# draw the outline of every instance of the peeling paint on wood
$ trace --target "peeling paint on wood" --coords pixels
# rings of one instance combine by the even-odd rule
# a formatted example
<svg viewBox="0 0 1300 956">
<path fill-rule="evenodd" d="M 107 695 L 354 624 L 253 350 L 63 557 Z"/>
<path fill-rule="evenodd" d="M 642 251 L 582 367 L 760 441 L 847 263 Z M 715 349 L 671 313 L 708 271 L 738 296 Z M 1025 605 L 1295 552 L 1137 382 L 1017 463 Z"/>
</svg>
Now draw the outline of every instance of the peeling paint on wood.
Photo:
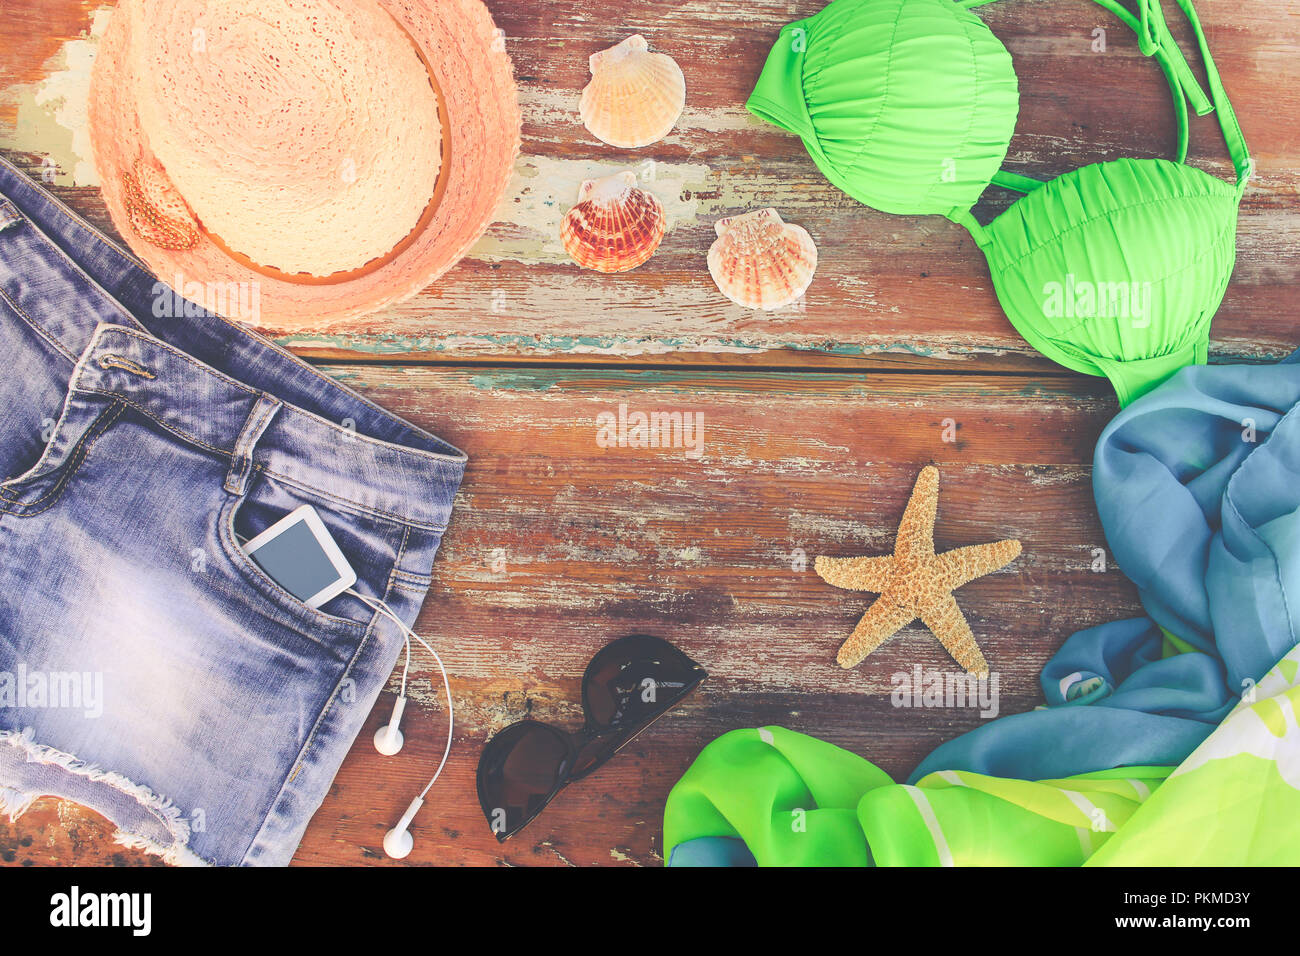
<svg viewBox="0 0 1300 956">
<path fill-rule="evenodd" d="M 67 15 L 85 14 L 87 19 L 78 24 L 79 34 L 62 42 L 55 54 L 41 64 L 41 77 L 31 82 L 10 83 L 0 95 L 0 102 L 9 116 L 13 131 L 0 138 L 0 145 L 40 155 L 45 180 L 63 186 L 96 187 L 98 183 L 90 148 L 87 111 L 90 75 L 99 39 L 107 26 L 113 8 L 105 6 L 87 12 L 83 3 L 71 4 Z M 7 47 L 9 31 L 14 29 L 10 17 L 16 15 L 5 9 Z M 33 63 L 14 64 L 20 68 L 32 69 Z"/>
</svg>

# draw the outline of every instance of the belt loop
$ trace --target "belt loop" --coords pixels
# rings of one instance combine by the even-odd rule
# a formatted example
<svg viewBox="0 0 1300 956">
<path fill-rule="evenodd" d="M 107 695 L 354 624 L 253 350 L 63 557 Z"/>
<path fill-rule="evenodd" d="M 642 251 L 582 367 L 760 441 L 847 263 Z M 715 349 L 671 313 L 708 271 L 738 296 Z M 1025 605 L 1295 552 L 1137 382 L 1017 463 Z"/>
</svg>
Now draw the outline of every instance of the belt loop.
<svg viewBox="0 0 1300 956">
<path fill-rule="evenodd" d="M 248 478 L 252 469 L 254 447 L 282 405 L 281 401 L 263 391 L 252 409 L 237 440 L 232 456 L 231 468 L 224 482 L 224 489 L 234 496 L 242 496 L 246 491 Z"/>
</svg>

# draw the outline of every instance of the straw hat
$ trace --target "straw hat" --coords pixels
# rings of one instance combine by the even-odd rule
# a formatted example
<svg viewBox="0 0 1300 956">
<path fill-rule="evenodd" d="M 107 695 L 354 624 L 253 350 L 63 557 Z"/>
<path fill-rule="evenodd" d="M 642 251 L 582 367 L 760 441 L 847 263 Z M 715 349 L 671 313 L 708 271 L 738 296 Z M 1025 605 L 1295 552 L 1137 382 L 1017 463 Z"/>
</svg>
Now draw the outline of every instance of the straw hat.
<svg viewBox="0 0 1300 956">
<path fill-rule="evenodd" d="M 230 288 L 253 289 L 259 324 L 287 329 L 365 314 L 419 292 L 459 260 L 486 229 L 509 179 L 519 144 L 520 117 L 509 59 L 488 11 L 476 0 L 120 0 L 97 54 L 90 91 L 90 133 L 105 201 L 115 224 L 133 250 L 160 278 L 209 307 Z"/>
</svg>

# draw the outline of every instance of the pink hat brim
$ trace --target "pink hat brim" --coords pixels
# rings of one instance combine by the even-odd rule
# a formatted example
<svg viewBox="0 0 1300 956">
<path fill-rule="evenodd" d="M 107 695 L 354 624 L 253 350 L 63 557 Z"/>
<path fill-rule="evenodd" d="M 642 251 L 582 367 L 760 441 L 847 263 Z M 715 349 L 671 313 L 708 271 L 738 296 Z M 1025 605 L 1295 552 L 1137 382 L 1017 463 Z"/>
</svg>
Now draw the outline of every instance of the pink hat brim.
<svg viewBox="0 0 1300 956">
<path fill-rule="evenodd" d="M 204 233 L 195 247 L 181 252 L 156 246 L 136 233 L 128 213 L 124 176 L 132 173 L 145 147 L 131 91 L 133 82 L 125 53 L 128 40 L 125 18 L 114 17 L 100 42 L 90 86 L 88 130 L 102 193 L 113 222 L 132 250 L 162 281 L 174 284 L 175 277 L 212 288 L 228 288 L 236 282 L 258 289 L 259 326 L 289 331 L 359 317 L 415 295 L 450 269 L 486 231 L 511 176 L 520 145 L 521 118 L 510 60 L 488 10 L 477 0 L 377 0 L 418 45 L 439 91 L 444 118 L 444 157 L 433 207 L 396 253 L 373 270 L 362 270 L 339 281 L 289 280 L 241 261 Z"/>
</svg>

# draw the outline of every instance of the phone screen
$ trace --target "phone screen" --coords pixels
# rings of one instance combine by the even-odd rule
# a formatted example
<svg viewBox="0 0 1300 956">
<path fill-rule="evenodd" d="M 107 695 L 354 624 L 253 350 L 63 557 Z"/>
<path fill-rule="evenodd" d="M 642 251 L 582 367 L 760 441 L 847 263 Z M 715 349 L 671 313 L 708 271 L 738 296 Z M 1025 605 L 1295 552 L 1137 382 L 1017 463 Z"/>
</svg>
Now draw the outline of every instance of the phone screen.
<svg viewBox="0 0 1300 956">
<path fill-rule="evenodd" d="M 256 564 L 282 587 L 300 600 L 306 601 L 340 580 L 341 575 L 327 555 L 305 520 L 299 520 L 249 554 Z"/>
</svg>

